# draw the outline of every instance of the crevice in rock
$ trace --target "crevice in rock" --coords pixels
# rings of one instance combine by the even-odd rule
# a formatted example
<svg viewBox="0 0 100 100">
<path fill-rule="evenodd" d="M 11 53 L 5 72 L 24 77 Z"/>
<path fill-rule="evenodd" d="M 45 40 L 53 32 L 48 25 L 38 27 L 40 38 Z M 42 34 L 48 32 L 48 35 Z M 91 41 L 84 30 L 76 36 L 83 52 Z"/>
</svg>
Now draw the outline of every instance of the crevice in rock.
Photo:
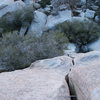
<svg viewBox="0 0 100 100">
<path fill-rule="evenodd" d="M 70 94 L 70 99 L 73 100 L 77 100 L 77 97 L 74 86 L 72 88 L 72 86 L 69 81 L 70 81 L 68 75 L 70 74 L 67 74 L 65 78 L 66 81 L 68 85 Z"/>
<path fill-rule="evenodd" d="M 73 57 L 68 54 L 68 58 L 69 56 L 72 60 L 72 65 L 75 65 L 75 57 Z"/>
</svg>

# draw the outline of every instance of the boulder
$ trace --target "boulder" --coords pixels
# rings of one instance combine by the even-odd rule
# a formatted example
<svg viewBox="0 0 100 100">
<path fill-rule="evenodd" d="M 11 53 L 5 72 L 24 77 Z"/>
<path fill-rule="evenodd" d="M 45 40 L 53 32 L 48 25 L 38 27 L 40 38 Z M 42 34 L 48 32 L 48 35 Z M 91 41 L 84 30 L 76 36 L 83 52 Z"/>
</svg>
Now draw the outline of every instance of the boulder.
<svg viewBox="0 0 100 100">
<path fill-rule="evenodd" d="M 93 53 L 86 54 L 85 53 L 83 57 L 81 57 L 81 59 L 78 55 L 78 59 L 79 57 L 80 59 L 80 62 L 78 61 L 80 64 L 75 64 L 77 65 L 73 68 L 72 68 L 70 73 L 69 74 L 69 83 L 72 90 L 73 91 L 75 91 L 75 93 L 77 96 L 77 100 L 99 100 L 100 98 L 100 51 L 99 53 L 97 52 L 91 52 Z"/>
<path fill-rule="evenodd" d="M 80 0 L 81 4 L 86 4 L 86 0 Z"/>
<path fill-rule="evenodd" d="M 59 10 L 63 11 L 62 10 L 70 9 L 70 5 L 68 4 L 61 4 L 63 5 L 59 6 Z"/>
<path fill-rule="evenodd" d="M 85 53 L 81 53 L 77 54 L 76 58 L 74 59 L 76 66 L 81 65 L 87 65 L 92 63 L 90 62 L 97 61 L 99 62 L 100 60 L 100 51 L 90 51 L 92 52 Z"/>
<path fill-rule="evenodd" d="M 35 3 L 34 1 L 33 6 L 35 9 L 38 9 L 42 6 L 38 3 Z"/>
<path fill-rule="evenodd" d="M 33 3 L 33 1 L 36 1 L 34 0 L 24 0 L 25 4 L 29 5 Z"/>
<path fill-rule="evenodd" d="M 34 18 L 32 23 L 28 32 L 29 35 L 41 36 L 44 30 L 47 19 L 46 13 L 45 15 L 44 13 L 37 11 L 35 11 L 34 14 Z"/>
<path fill-rule="evenodd" d="M 100 16 L 99 15 L 95 17 L 95 22 L 100 23 Z"/>
<path fill-rule="evenodd" d="M 85 13 L 85 17 L 92 19 L 93 19 L 95 15 L 95 11 L 87 9 Z"/>
<path fill-rule="evenodd" d="M 91 9 L 95 11 L 97 11 L 99 7 L 100 6 L 96 6 L 95 5 L 91 6 Z"/>
<path fill-rule="evenodd" d="M 54 27 L 56 25 L 68 20 L 71 20 L 72 16 L 71 18 L 71 14 L 72 14 L 70 10 L 67 10 L 63 11 L 59 11 L 59 14 L 55 16 L 51 15 L 48 16 L 46 25 L 46 29 L 50 29 Z"/>
<path fill-rule="evenodd" d="M 44 60 L 38 61 L 37 61 L 30 66 L 31 67 L 23 70 L 19 70 L 11 72 L 1 73 L 0 76 L 0 100 L 70 100 L 70 98 L 68 86 L 65 80 L 65 76 L 67 72 L 70 67 L 71 63 L 71 59 L 70 58 L 66 56 L 61 56 L 63 57 L 58 57 L 51 59 Z"/>
<path fill-rule="evenodd" d="M 9 13 L 17 11 L 23 8 L 24 6 L 25 8 L 25 6 L 24 2 L 20 1 L 15 1 L 17 2 L 13 3 L 12 4 L 7 6 L 1 10 L 0 11 L 0 17 L 1 17 L 6 14 Z"/>
<path fill-rule="evenodd" d="M 0 8 L 2 8 L 3 7 L 11 4 L 14 3 L 14 0 L 0 0 Z"/>
<path fill-rule="evenodd" d="M 40 60 L 33 63 L 32 63 L 30 67 L 33 68 L 31 67 L 42 69 L 40 68 L 45 69 L 51 69 L 55 70 L 56 73 L 56 71 L 60 72 L 63 74 L 61 75 L 66 75 L 67 71 L 68 73 L 69 71 L 72 66 L 72 59 L 70 57 L 66 56 L 58 56 L 60 57 L 55 57 L 51 59 Z M 63 72 L 64 73 L 62 73 L 62 72 Z"/>
<path fill-rule="evenodd" d="M 100 39 L 96 40 L 96 41 L 89 44 L 88 45 L 89 50 L 92 51 L 100 51 Z"/>
</svg>

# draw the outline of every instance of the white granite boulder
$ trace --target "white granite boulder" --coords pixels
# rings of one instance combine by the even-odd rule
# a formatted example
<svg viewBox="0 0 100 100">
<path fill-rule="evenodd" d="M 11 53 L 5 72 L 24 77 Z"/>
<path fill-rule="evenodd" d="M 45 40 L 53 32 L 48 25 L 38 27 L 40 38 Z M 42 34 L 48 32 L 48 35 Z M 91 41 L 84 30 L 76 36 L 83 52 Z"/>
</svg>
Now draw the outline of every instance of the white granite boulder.
<svg viewBox="0 0 100 100">
<path fill-rule="evenodd" d="M 69 89 L 67 84 L 65 80 L 65 77 L 68 71 L 72 64 L 71 65 L 71 60 L 70 58 L 66 56 L 61 56 L 63 57 L 58 57 L 50 59 L 37 61 L 30 66 L 31 67 L 23 70 L 19 70 L 11 72 L 1 73 L 0 76 L 0 100 L 70 100 Z"/>
<path fill-rule="evenodd" d="M 65 10 L 63 11 L 59 11 L 59 14 L 55 16 L 51 15 L 48 16 L 46 25 L 46 29 L 48 29 L 52 28 L 56 25 L 65 21 L 70 20 L 71 20 L 72 16 L 71 17 L 72 13 L 70 10 Z"/>
<path fill-rule="evenodd" d="M 34 18 L 32 23 L 29 29 L 28 34 L 37 36 L 41 36 L 44 30 L 47 19 L 47 15 L 41 12 L 37 11 L 35 11 L 34 14 Z"/>
<path fill-rule="evenodd" d="M 75 60 L 76 63 L 74 67 L 72 68 L 70 73 L 69 74 L 69 83 L 72 89 L 74 90 L 77 97 L 77 100 L 99 100 L 100 98 L 100 52 L 93 51 L 95 52 L 92 52 L 84 54 L 80 54 L 80 56 L 78 55 L 76 56 L 77 60 Z"/>
<path fill-rule="evenodd" d="M 95 14 L 95 11 L 87 9 L 85 14 L 85 18 L 86 17 L 91 19 L 94 18 Z"/>
</svg>

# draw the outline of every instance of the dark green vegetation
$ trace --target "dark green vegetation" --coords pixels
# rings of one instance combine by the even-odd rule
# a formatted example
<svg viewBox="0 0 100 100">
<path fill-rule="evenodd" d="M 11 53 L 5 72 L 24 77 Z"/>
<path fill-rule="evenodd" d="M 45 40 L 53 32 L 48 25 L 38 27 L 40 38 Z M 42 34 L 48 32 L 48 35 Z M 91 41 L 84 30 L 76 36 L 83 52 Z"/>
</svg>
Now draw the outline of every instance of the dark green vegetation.
<svg viewBox="0 0 100 100">
<path fill-rule="evenodd" d="M 42 0 L 39 2 L 44 9 L 46 7 L 46 5 L 50 5 L 50 1 L 52 0 Z"/>
<path fill-rule="evenodd" d="M 79 52 L 83 52 L 82 49 L 83 46 L 86 45 L 91 42 L 96 40 L 99 37 L 100 27 L 95 23 L 87 21 L 82 22 L 78 21 L 75 21 L 71 22 L 65 22 L 60 24 L 56 26 L 56 29 L 45 33 L 40 37 L 34 37 L 27 35 L 23 36 L 23 37 L 13 32 L 12 34 L 10 33 L 5 35 L 1 38 L 0 39 L 0 66 L 5 67 L 7 67 L 8 70 L 12 70 L 25 68 L 27 67 L 33 62 L 37 60 L 43 59 L 50 58 L 58 56 L 63 55 L 63 53 L 64 45 L 69 42 L 76 43 L 79 49 Z"/>
<path fill-rule="evenodd" d="M 1 28 L 3 33 L 12 32 L 15 30 L 20 30 L 20 29 L 22 25 L 22 24 L 26 24 L 26 25 L 31 23 L 31 22 L 33 18 L 33 6 L 31 5 L 26 7 L 25 7 L 22 9 L 18 10 L 15 12 L 8 13 L 6 14 L 1 18 L 0 19 L 0 28 Z"/>
<path fill-rule="evenodd" d="M 100 16 L 100 0 L 96 0 L 96 5 L 99 6 L 99 7 L 96 12 L 96 15 L 99 16 Z"/>
<path fill-rule="evenodd" d="M 9 71 L 10 70 L 20 69 L 28 67 L 31 63 L 37 60 L 48 58 L 50 58 L 58 56 L 63 55 L 63 44 L 67 42 L 67 40 L 63 35 L 65 34 L 60 34 L 57 32 L 48 32 L 50 33 L 46 33 L 42 36 L 38 38 L 36 37 L 31 37 L 27 35 L 23 37 L 22 37 L 18 35 L 13 33 L 14 34 L 9 34 L 4 36 L 4 37 L 0 39 L 0 67 L 7 67 Z"/>
<path fill-rule="evenodd" d="M 82 47 L 86 45 L 91 42 L 95 41 L 99 36 L 100 30 L 100 28 L 96 23 L 87 21 L 82 22 L 80 21 L 75 21 L 71 22 L 65 22 L 58 25 L 57 25 L 56 29 L 59 30 L 64 33 L 69 40 L 70 42 L 75 43 L 76 43 L 80 50 L 78 51 L 81 52 L 82 52 Z"/>
</svg>

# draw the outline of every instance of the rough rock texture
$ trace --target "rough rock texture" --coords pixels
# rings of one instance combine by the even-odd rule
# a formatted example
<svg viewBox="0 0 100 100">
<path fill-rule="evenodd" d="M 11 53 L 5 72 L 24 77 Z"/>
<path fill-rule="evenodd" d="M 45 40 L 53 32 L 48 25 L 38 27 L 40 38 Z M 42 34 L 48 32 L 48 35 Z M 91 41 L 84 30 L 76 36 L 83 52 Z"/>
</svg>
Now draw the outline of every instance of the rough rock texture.
<svg viewBox="0 0 100 100">
<path fill-rule="evenodd" d="M 36 0 L 24 0 L 25 4 L 29 4 L 27 5 L 34 3 L 32 2 Z"/>
<path fill-rule="evenodd" d="M 42 34 L 46 23 L 47 17 L 44 13 L 37 11 L 35 11 L 34 14 L 34 18 L 32 23 L 28 32 L 28 34 L 32 35 L 41 36 Z"/>
<path fill-rule="evenodd" d="M 4 6 L 9 5 L 15 2 L 13 1 L 15 0 L 0 0 L 0 8 L 2 8 Z"/>
<path fill-rule="evenodd" d="M 66 72 L 69 72 L 69 70 L 71 67 L 72 66 L 72 59 L 69 57 L 68 56 L 59 56 L 59 57 L 56 57 L 51 59 L 40 60 L 35 62 L 35 63 L 32 63 L 30 67 L 42 68 L 42 69 L 52 69 L 56 71 L 58 71 L 61 72 L 63 75 L 66 75 Z M 63 72 L 63 73 L 62 72 Z"/>
<path fill-rule="evenodd" d="M 78 58 L 77 62 L 78 62 L 74 68 L 73 67 L 69 75 L 69 82 L 72 88 L 74 87 L 77 97 L 78 100 L 99 100 L 100 98 L 100 52 L 91 52 L 89 53 L 81 55 L 83 54 L 80 55 L 82 56 L 78 56 Z"/>
<path fill-rule="evenodd" d="M 81 65 L 87 65 L 92 63 L 90 62 L 98 61 L 99 63 L 100 59 L 100 51 L 91 51 L 93 52 L 85 53 L 87 54 L 83 53 L 77 54 L 77 55 L 74 61 L 75 61 L 76 66 Z"/>
<path fill-rule="evenodd" d="M 71 18 L 71 11 L 70 10 L 66 10 L 64 11 L 59 11 L 59 14 L 57 16 L 49 15 L 47 19 L 46 28 L 47 29 L 49 29 L 60 23 L 61 23 L 67 20 L 71 20 L 72 16 Z"/>
<path fill-rule="evenodd" d="M 93 19 L 91 18 L 94 18 L 95 14 L 95 11 L 87 9 L 85 15 L 85 17 L 89 18 Z"/>
<path fill-rule="evenodd" d="M 12 4 L 7 6 L 1 10 L 0 11 L 0 17 L 1 17 L 6 14 L 9 13 L 14 12 L 18 10 L 24 8 L 22 7 L 26 7 L 25 6 L 24 2 L 20 1 L 15 1 L 17 2 L 13 3 Z"/>
<path fill-rule="evenodd" d="M 0 100 L 70 100 L 69 91 L 67 84 L 65 81 L 65 75 L 71 66 L 71 60 L 70 58 L 66 56 L 61 56 L 63 57 L 58 57 L 51 59 L 44 60 L 38 61 L 32 64 L 31 67 L 23 70 L 14 71 L 14 72 L 1 73 L 0 76 Z"/>
</svg>

